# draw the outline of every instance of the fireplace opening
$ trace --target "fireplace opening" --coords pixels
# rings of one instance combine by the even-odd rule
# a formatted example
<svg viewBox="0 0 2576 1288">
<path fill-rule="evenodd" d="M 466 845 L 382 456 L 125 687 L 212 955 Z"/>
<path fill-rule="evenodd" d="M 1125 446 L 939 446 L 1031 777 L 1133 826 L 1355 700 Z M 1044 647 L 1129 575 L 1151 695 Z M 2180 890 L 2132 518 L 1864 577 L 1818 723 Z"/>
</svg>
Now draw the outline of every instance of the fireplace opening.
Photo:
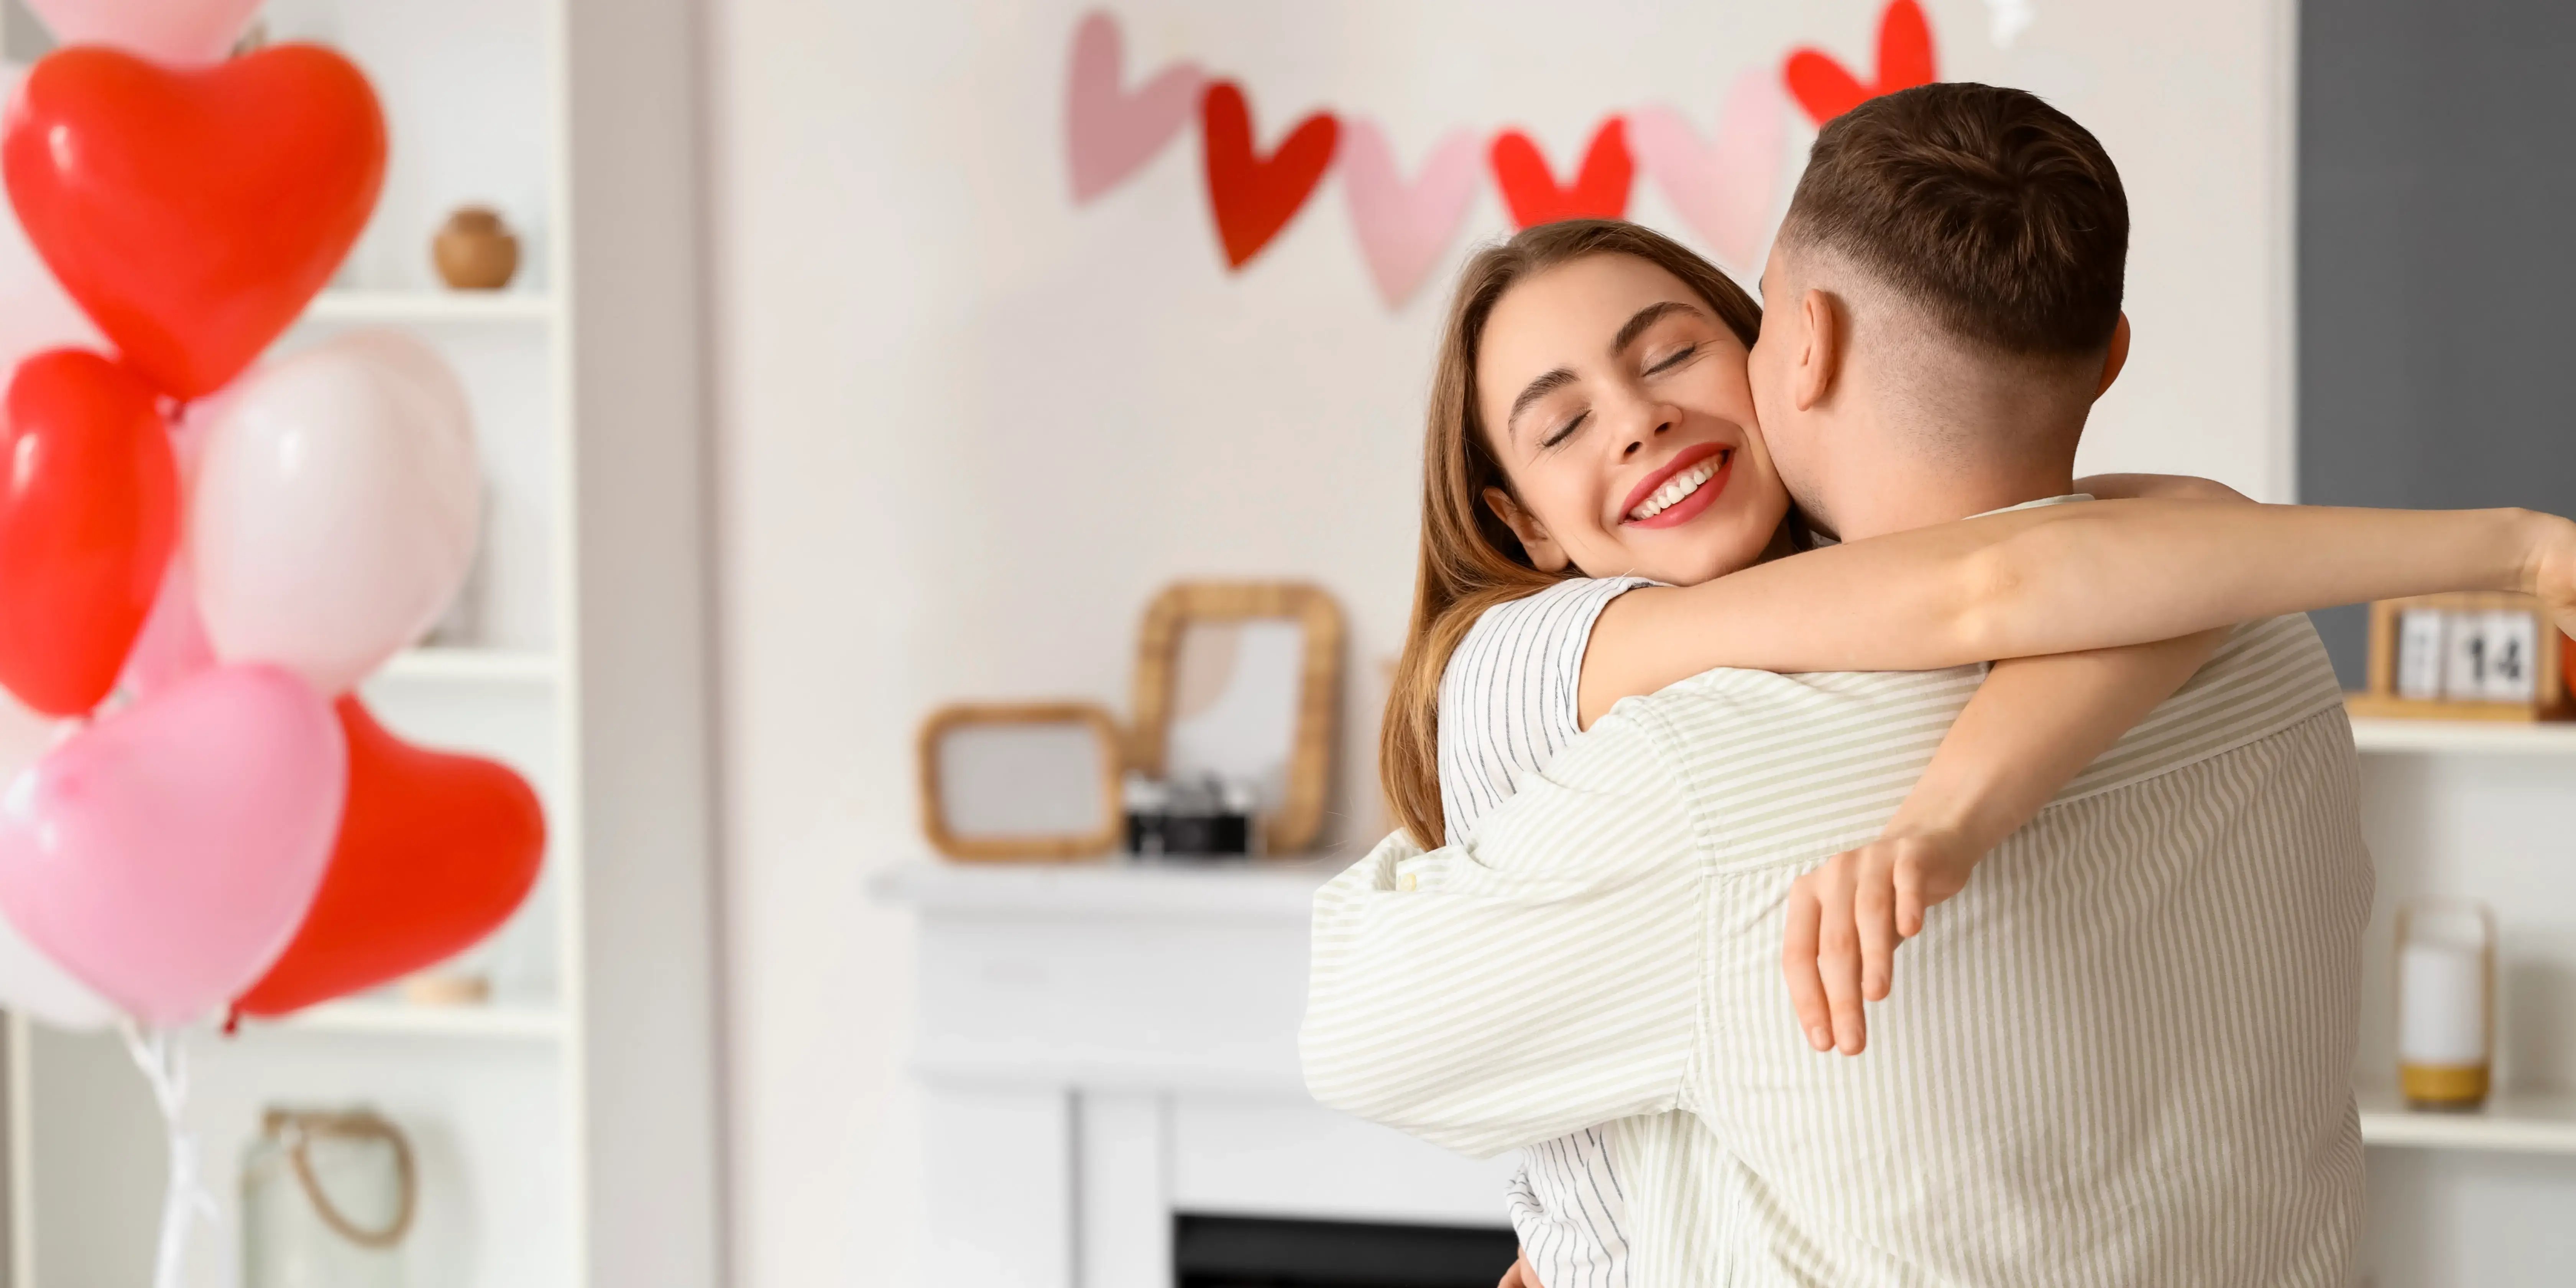
<svg viewBox="0 0 2576 1288">
<path fill-rule="evenodd" d="M 1491 1288 L 1514 1262 L 1516 1237 L 1507 1229 L 1268 1219 L 1182 1213 L 1175 1220 L 1175 1264 L 1180 1288 Z"/>
</svg>

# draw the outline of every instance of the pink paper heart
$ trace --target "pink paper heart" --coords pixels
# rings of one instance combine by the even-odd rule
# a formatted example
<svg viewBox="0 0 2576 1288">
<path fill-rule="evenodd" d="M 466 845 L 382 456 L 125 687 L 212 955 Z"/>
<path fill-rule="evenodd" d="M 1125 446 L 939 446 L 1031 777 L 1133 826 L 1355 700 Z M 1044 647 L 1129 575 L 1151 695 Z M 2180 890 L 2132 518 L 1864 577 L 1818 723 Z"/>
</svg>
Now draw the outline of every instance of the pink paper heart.
<svg viewBox="0 0 2576 1288">
<path fill-rule="evenodd" d="M 1075 33 L 1068 89 L 1067 122 L 1068 151 L 1074 199 L 1081 204 L 1103 193 L 1144 165 L 1192 117 L 1207 77 L 1198 65 L 1180 62 L 1167 67 L 1130 94 L 1121 89 L 1122 39 L 1113 17 L 1096 10 L 1082 19 Z"/>
<path fill-rule="evenodd" d="M 1723 264 L 1739 273 L 1755 272 L 1769 231 L 1785 138 L 1786 106 L 1776 77 L 1764 68 L 1742 73 L 1726 98 L 1714 143 L 1708 145 L 1683 115 L 1670 107 L 1648 106 L 1629 114 L 1629 142 L 1643 169 L 1654 178 L 1674 208 L 1709 245 Z"/>
<path fill-rule="evenodd" d="M 339 726 L 321 697 L 294 675 L 278 668 L 246 664 L 204 670 L 100 719 L 48 751 L 0 796 L 0 909 L 25 938 L 103 997 L 144 1024 L 177 1025 L 199 1017 L 249 987 L 286 948 L 314 898 L 331 852 L 347 781 L 347 750 Z"/>
<path fill-rule="evenodd" d="M 1434 146 L 1411 184 L 1405 183 L 1384 132 L 1371 121 L 1344 119 L 1339 161 L 1350 218 L 1376 286 L 1390 308 L 1400 306 L 1412 295 L 1439 260 L 1468 213 L 1480 184 L 1482 155 L 1478 137 L 1470 130 L 1453 131 Z"/>
</svg>

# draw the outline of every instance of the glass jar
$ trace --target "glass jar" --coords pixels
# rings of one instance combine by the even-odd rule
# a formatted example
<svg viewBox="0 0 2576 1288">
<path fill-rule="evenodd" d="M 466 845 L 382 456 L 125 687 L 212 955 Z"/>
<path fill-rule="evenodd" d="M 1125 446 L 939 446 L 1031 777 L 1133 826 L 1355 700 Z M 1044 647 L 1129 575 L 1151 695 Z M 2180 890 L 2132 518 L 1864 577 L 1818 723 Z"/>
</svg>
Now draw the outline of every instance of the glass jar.
<svg viewBox="0 0 2576 1288">
<path fill-rule="evenodd" d="M 2483 1104 L 2489 1094 L 2494 1035 L 2495 926 L 2492 912 L 2484 904 L 2463 900 L 2415 898 L 2402 905 L 2397 916 L 2397 1051 L 2401 1094 L 2418 1108 L 2473 1109 Z"/>
<path fill-rule="evenodd" d="M 400 1288 L 405 1283 L 400 1249 L 417 1209 L 417 1175 L 410 1142 L 394 1124 L 370 1110 L 314 1111 L 270 1107 L 264 1114 L 261 1134 L 246 1148 L 242 1162 L 243 1288 Z"/>
</svg>

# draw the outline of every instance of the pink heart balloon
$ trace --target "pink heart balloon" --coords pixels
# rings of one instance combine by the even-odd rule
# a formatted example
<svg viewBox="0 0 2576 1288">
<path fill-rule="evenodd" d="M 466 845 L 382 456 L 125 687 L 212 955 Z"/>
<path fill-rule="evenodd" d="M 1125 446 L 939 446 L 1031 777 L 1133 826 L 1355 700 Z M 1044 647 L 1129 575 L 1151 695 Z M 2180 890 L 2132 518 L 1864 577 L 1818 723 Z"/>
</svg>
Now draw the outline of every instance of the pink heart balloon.
<svg viewBox="0 0 2576 1288">
<path fill-rule="evenodd" d="M 1337 159 L 1353 227 L 1382 298 L 1391 308 L 1403 305 L 1437 264 L 1468 213 L 1484 177 L 1484 143 L 1473 130 L 1455 130 L 1432 147 L 1412 182 L 1405 182 L 1383 131 L 1367 120 L 1343 118 Z"/>
<path fill-rule="evenodd" d="M 1105 12 L 1088 14 L 1077 27 L 1071 60 L 1066 121 L 1073 194 L 1077 203 L 1087 202 L 1112 187 L 1147 162 L 1193 116 L 1207 76 L 1196 64 L 1172 64 L 1130 94 L 1121 87 L 1122 41 L 1115 20 Z"/>
<path fill-rule="evenodd" d="M 1715 252 L 1721 264 L 1743 275 L 1759 271 L 1760 255 L 1771 228 L 1773 200 L 1781 174 L 1786 131 L 1786 103 L 1776 74 L 1760 68 L 1742 73 L 1726 99 L 1714 141 L 1706 144 L 1682 114 L 1668 107 L 1648 106 L 1629 113 L 1629 139 L 1641 168 L 1655 180 L 1673 206 Z"/>
<path fill-rule="evenodd" d="M 325 700 L 291 672 L 262 664 L 208 669 L 98 721 L 45 754 L 0 797 L 0 909 L 30 942 L 110 1002 L 145 1024 L 174 1025 L 200 1017 L 255 983 L 289 943 L 319 887 L 335 835 L 348 774 L 346 745 Z"/>
<path fill-rule="evenodd" d="M 28 6 L 44 22 L 59 44 L 104 44 L 164 63 L 183 66 L 211 64 L 225 57 L 263 0 L 27 0 Z"/>
</svg>

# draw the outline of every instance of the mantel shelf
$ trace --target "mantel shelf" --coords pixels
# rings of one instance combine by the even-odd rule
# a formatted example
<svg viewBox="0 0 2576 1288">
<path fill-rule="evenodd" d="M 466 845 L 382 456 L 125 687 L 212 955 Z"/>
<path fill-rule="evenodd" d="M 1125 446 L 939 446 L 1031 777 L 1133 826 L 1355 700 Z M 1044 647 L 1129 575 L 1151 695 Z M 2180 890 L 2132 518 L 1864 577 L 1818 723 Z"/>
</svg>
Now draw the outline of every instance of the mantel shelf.
<svg viewBox="0 0 2576 1288">
<path fill-rule="evenodd" d="M 2357 748 L 2364 753 L 2446 753 L 2512 755 L 2576 755 L 2576 722 L 2443 721 L 2394 718 L 2355 718 L 2352 723 Z"/>
</svg>

